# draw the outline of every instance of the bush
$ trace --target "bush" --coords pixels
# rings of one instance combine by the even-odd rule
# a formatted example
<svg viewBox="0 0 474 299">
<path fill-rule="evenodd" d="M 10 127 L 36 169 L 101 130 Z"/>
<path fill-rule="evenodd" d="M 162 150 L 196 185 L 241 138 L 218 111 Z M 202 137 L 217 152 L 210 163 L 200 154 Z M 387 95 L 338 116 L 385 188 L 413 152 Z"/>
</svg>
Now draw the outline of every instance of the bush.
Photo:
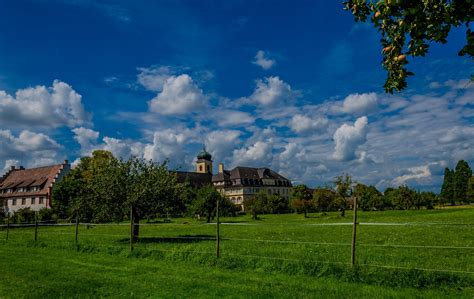
<svg viewBox="0 0 474 299">
<path fill-rule="evenodd" d="M 29 208 L 22 208 L 13 213 L 12 222 L 15 223 L 33 223 L 35 220 L 35 211 L 34 211 Z"/>
<path fill-rule="evenodd" d="M 44 208 L 42 208 L 38 213 L 38 220 L 41 221 L 57 221 L 58 217 L 57 216 L 52 209 Z"/>
</svg>

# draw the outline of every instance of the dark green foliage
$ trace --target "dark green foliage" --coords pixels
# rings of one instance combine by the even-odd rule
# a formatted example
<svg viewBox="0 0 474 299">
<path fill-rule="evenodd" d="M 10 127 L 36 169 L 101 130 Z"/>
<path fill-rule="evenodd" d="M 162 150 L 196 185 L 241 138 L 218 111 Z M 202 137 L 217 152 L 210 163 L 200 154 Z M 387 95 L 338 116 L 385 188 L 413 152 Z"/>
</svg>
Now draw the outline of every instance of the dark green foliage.
<svg viewBox="0 0 474 299">
<path fill-rule="evenodd" d="M 298 185 L 293 187 L 291 193 L 291 197 L 290 204 L 293 209 L 298 213 L 304 213 L 304 216 L 306 219 L 308 210 L 312 207 L 312 200 L 313 196 L 311 191 L 307 186 L 302 184 L 303 185 Z"/>
<path fill-rule="evenodd" d="M 39 221 L 48 222 L 56 221 L 57 219 L 57 217 L 53 210 L 48 208 L 43 208 L 38 211 L 38 219 Z"/>
<path fill-rule="evenodd" d="M 269 213 L 278 214 L 288 211 L 289 207 L 289 201 L 284 197 L 278 194 L 273 194 L 269 196 L 268 197 L 267 203 L 268 205 L 268 209 L 267 209 Z"/>
<path fill-rule="evenodd" d="M 372 1 L 362 0 L 348 0 L 343 2 L 345 10 L 351 11 L 357 21 L 365 22 L 369 17 L 382 36 L 381 40 L 383 59 L 382 65 L 387 71 L 388 75 L 384 87 L 387 92 L 391 93 L 395 90 L 399 92 L 407 87 L 406 77 L 414 74 L 406 69 L 408 62 L 405 56 L 425 56 L 430 46 L 433 42 L 446 44 L 448 35 L 452 27 L 466 25 L 466 45 L 458 52 L 460 56 L 467 55 L 474 59 L 474 34 L 469 27 L 469 23 L 474 19 L 474 6 L 471 0 L 442 0 L 420 1 L 385 0 Z"/>
<path fill-rule="evenodd" d="M 252 219 L 258 219 L 258 214 L 263 214 L 268 212 L 268 206 L 269 198 L 266 192 L 261 191 L 254 196 L 246 199 L 245 198 L 244 203 L 245 211 L 251 214 L 252 215 Z"/>
<path fill-rule="evenodd" d="M 326 212 L 337 209 L 336 202 L 338 194 L 333 190 L 329 188 L 316 188 L 313 193 L 313 206 L 320 212 Z"/>
<path fill-rule="evenodd" d="M 470 203 L 474 203 L 474 176 L 473 176 L 469 179 L 466 194 L 466 198 L 469 204 Z"/>
<path fill-rule="evenodd" d="M 229 200 L 225 198 L 212 186 L 205 186 L 197 190 L 195 200 L 191 203 L 190 208 L 191 213 L 199 217 L 205 217 L 208 223 L 215 217 L 216 213 L 216 209 L 217 201 L 219 201 L 219 212 L 221 216 L 235 215 L 236 208 L 234 204 Z"/>
<path fill-rule="evenodd" d="M 358 205 L 361 209 L 366 211 L 371 210 L 382 210 L 386 207 L 383 199 L 383 195 L 373 186 L 367 186 L 363 184 L 359 183 L 355 187 L 354 194 L 357 198 L 358 202 Z"/>
<path fill-rule="evenodd" d="M 347 197 L 351 196 L 352 190 L 352 177 L 348 174 L 344 174 L 336 177 L 334 183 L 337 194 L 339 195 L 337 201 L 341 212 L 341 216 L 344 217 L 345 215 L 345 211 L 347 208 Z"/>
<path fill-rule="evenodd" d="M 34 211 L 29 208 L 22 208 L 13 213 L 13 215 L 11 217 L 11 222 L 14 223 L 34 223 L 35 219 L 35 211 Z"/>
<path fill-rule="evenodd" d="M 411 208 L 415 205 L 415 202 L 416 192 L 408 187 L 409 186 L 403 186 L 399 187 L 398 192 L 394 195 L 396 195 L 393 199 L 393 203 L 395 208 L 406 210 L 407 210 Z"/>
<path fill-rule="evenodd" d="M 449 202 L 453 205 L 457 202 L 464 203 L 468 203 L 472 201 L 469 194 L 469 181 L 472 176 L 472 171 L 470 167 L 466 161 L 460 160 L 457 164 L 455 169 L 451 170 L 448 168 L 445 169 L 443 183 L 440 194 L 440 198 L 441 204 Z"/>
<path fill-rule="evenodd" d="M 443 204 L 449 202 L 451 202 L 454 206 L 454 172 L 448 168 L 445 168 L 444 174 L 444 178 L 440 193 L 441 203 Z"/>
<path fill-rule="evenodd" d="M 458 201 L 464 203 L 468 202 L 466 195 L 467 190 L 468 186 L 468 182 L 472 175 L 472 171 L 467 162 L 461 159 L 457 164 L 455 169 L 454 176 L 454 198 Z"/>
</svg>

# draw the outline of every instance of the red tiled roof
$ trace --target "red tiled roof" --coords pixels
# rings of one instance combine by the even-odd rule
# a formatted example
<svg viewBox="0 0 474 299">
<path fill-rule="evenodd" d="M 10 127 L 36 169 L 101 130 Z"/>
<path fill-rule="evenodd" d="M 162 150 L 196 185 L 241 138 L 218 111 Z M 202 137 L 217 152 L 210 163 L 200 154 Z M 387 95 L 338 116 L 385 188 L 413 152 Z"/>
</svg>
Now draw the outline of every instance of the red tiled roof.
<svg viewBox="0 0 474 299">
<path fill-rule="evenodd" d="M 27 169 L 15 169 L 8 173 L 1 181 L 0 186 L 0 197 L 32 196 L 37 195 L 48 195 L 48 189 L 52 184 L 56 176 L 62 168 L 63 164 Z M 5 193 L 1 192 L 5 189 L 24 187 L 36 187 L 36 186 L 40 187 L 40 190 L 32 192 L 21 192 Z"/>
</svg>

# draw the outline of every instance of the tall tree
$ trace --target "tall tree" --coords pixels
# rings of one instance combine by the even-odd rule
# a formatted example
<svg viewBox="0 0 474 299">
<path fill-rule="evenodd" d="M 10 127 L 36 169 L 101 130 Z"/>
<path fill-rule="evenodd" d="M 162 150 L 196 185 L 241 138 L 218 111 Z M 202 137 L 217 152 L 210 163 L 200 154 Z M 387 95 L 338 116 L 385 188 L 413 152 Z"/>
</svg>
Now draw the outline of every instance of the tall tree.
<svg viewBox="0 0 474 299">
<path fill-rule="evenodd" d="M 329 188 L 316 188 L 313 193 L 313 206 L 319 211 L 324 213 L 334 208 L 336 203 L 337 195 L 335 191 Z"/>
<path fill-rule="evenodd" d="M 348 174 L 344 174 L 336 177 L 334 182 L 336 191 L 339 196 L 339 207 L 341 211 L 341 216 L 344 217 L 345 215 L 345 211 L 347 208 L 347 197 L 351 196 L 352 194 L 352 182 L 353 184 L 352 177 Z"/>
<path fill-rule="evenodd" d="M 193 214 L 201 217 L 205 217 L 208 224 L 216 214 L 216 210 L 217 202 L 222 203 L 224 199 L 222 195 L 212 186 L 208 185 L 210 186 L 205 186 L 196 191 L 196 198 L 191 204 L 190 209 Z M 220 214 L 222 214 L 223 205 L 220 203 Z"/>
<path fill-rule="evenodd" d="M 474 203 L 474 176 L 473 176 L 469 179 L 467 189 L 466 196 L 468 203 Z"/>
<path fill-rule="evenodd" d="M 450 203 L 454 205 L 454 172 L 448 168 L 445 168 L 444 175 L 443 183 L 441 189 L 440 196 L 441 204 L 443 204 L 447 202 L 452 202 Z"/>
<path fill-rule="evenodd" d="M 468 182 L 472 175 L 472 171 L 467 162 L 461 159 L 457 164 L 455 169 L 454 176 L 454 199 L 464 203 L 468 201 L 467 200 L 466 194 L 468 186 Z"/>
<path fill-rule="evenodd" d="M 98 210 L 92 207 L 103 200 L 102 195 L 99 191 L 98 183 L 111 168 L 112 163 L 117 165 L 117 161 L 109 151 L 98 150 L 93 152 L 91 157 L 82 157 L 77 166 L 73 169 L 61 180 L 54 186 L 52 193 L 52 207 L 56 214 L 61 218 L 74 218 L 78 213 L 82 220 L 89 221 L 102 221 L 111 220 L 110 218 L 102 219 L 107 214 L 97 214 L 98 218 L 95 218 L 94 211 Z M 121 190 L 111 189 L 105 191 L 106 195 Z"/>
<path fill-rule="evenodd" d="M 307 213 L 309 208 L 311 208 L 312 204 L 312 200 L 313 196 L 311 190 L 305 185 L 301 184 L 293 187 L 291 193 L 291 197 L 290 204 L 295 211 L 299 213 L 303 212 L 305 218 L 307 217 Z"/>
<path fill-rule="evenodd" d="M 252 215 L 252 219 L 256 220 L 258 219 L 258 215 L 261 214 L 268 212 L 268 205 L 269 197 L 267 193 L 263 191 L 260 191 L 252 197 L 245 199 L 244 202 L 245 211 L 251 214 Z"/>
<path fill-rule="evenodd" d="M 474 59 L 474 34 L 469 27 L 469 23 L 474 20 L 474 5 L 472 0 L 440 0 L 418 1 L 386 0 L 349 0 L 343 2 L 344 9 L 351 11 L 357 21 L 365 22 L 369 17 L 382 36 L 381 40 L 383 59 L 382 65 L 388 73 L 384 88 L 389 93 L 407 88 L 407 77 L 414 74 L 406 69 L 408 62 L 406 56 L 425 56 L 430 46 L 433 42 L 446 44 L 448 35 L 452 27 L 458 27 L 464 24 L 466 28 L 466 45 L 458 52 L 460 56 L 467 55 Z"/>
</svg>

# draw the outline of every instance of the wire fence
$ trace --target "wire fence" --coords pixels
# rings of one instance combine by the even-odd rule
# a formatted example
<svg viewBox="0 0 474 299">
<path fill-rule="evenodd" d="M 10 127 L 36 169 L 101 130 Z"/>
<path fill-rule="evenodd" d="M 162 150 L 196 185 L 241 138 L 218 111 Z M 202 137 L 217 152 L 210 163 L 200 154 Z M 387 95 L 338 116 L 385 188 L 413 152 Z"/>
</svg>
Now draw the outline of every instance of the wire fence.
<svg viewBox="0 0 474 299">
<path fill-rule="evenodd" d="M 233 257 L 249 259 L 284 261 L 297 263 L 308 261 L 301 258 L 294 258 L 287 256 L 271 256 L 252 253 L 263 248 L 259 245 L 251 250 L 241 252 L 235 252 L 235 248 L 247 248 L 245 243 L 308 246 L 316 246 L 346 248 L 354 245 L 348 242 L 330 242 L 284 239 L 256 238 L 242 238 L 216 234 L 215 236 L 203 236 L 197 235 L 183 236 L 156 234 L 156 228 L 161 227 L 181 225 L 181 223 L 143 223 L 139 224 L 117 223 L 57 223 L 37 221 L 33 223 L 19 223 L 0 225 L 0 232 L 4 233 L 6 237 L 0 239 L 6 241 L 13 238 L 18 237 L 17 241 L 44 239 L 49 242 L 64 241 L 77 244 L 81 243 L 96 245 L 100 242 L 100 247 L 113 248 L 119 250 L 132 250 L 136 247 L 151 252 L 175 253 L 193 255 L 191 254 L 215 255 L 219 257 Z M 361 248 L 380 248 L 386 250 L 395 248 L 399 249 L 440 250 L 454 250 L 473 256 L 474 246 L 467 245 L 465 246 L 426 244 L 421 245 L 409 244 L 386 243 L 382 244 L 358 242 L 357 246 Z M 205 241 L 207 245 L 204 249 L 200 247 L 193 249 L 176 247 L 168 248 L 159 248 L 143 245 L 139 242 L 134 241 L 132 231 L 135 226 L 153 229 L 152 234 L 141 234 L 141 239 L 152 238 L 154 243 L 166 243 L 172 240 L 187 241 Z M 360 262 L 355 264 L 360 267 L 370 267 L 384 269 L 414 270 L 431 272 L 454 273 L 470 275 L 474 274 L 471 269 L 439 269 L 427 267 L 392 265 Z M 438 227 L 455 226 L 474 227 L 474 224 L 466 223 L 424 223 L 420 226 L 429 226 Z M 330 264 L 346 266 L 351 266 L 352 263 L 333 260 L 315 259 L 313 258 L 309 261 L 320 264 Z M 416 226 L 420 223 L 377 223 L 356 223 L 356 225 L 401 226 Z M 318 225 L 312 224 L 290 224 L 305 227 L 309 225 L 313 227 L 336 226 L 345 227 L 352 223 L 331 223 Z M 230 247 L 219 248 L 218 252 L 208 249 L 216 242 Z M 95 227 L 109 229 L 113 231 L 99 231 L 91 230 Z M 234 223 L 219 223 L 220 225 L 242 225 Z M 195 227 L 212 228 L 207 225 L 194 225 Z M 256 224 L 257 227 L 275 224 Z M 282 253 L 291 252 L 292 247 Z M 110 237 L 114 242 L 106 241 Z M 128 249 L 124 244 L 131 244 Z M 217 222 L 209 225 L 217 226 Z M 283 226 L 287 224 L 277 223 Z M 130 226 L 130 234 L 127 230 Z M 120 242 L 118 247 L 116 241 Z M 233 243 L 238 243 L 234 247 Z"/>
</svg>

